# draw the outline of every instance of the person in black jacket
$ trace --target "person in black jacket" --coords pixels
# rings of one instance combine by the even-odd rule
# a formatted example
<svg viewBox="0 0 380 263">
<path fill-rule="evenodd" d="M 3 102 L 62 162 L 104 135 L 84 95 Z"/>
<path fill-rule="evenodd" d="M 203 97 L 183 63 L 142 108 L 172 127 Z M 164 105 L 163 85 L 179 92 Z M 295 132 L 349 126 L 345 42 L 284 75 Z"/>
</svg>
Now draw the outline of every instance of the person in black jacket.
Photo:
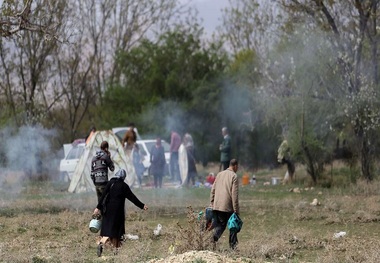
<svg viewBox="0 0 380 263">
<path fill-rule="evenodd" d="M 196 162 L 194 144 L 192 137 L 189 133 L 185 133 L 183 143 L 186 149 L 187 154 L 188 166 L 188 172 L 186 180 L 186 186 L 190 186 L 188 185 L 194 186 L 196 177 L 198 176 L 196 166 Z"/>
<path fill-rule="evenodd" d="M 154 180 L 154 184 L 155 188 L 162 188 L 162 179 L 164 174 L 166 161 L 165 156 L 164 149 L 161 142 L 161 138 L 157 138 L 156 140 L 156 144 L 152 146 L 151 150 L 150 151 L 150 162 L 151 164 L 150 169 L 150 173 L 153 174 Z"/>
<path fill-rule="evenodd" d="M 100 147 L 100 151 L 97 151 L 95 156 L 93 158 L 91 164 L 91 178 L 95 186 L 98 200 L 98 203 L 106 186 L 108 182 L 108 169 L 112 171 L 114 171 L 115 167 L 113 162 L 111 159 L 111 155 L 108 149 L 109 149 L 109 145 L 107 141 L 103 141 Z"/>
<path fill-rule="evenodd" d="M 102 222 L 100 235 L 102 236 L 97 249 L 97 255 L 100 257 L 102 253 L 104 245 L 109 239 L 113 247 L 115 247 L 117 251 L 121 245 L 122 238 L 125 233 L 125 200 L 126 198 L 141 209 L 147 210 L 149 208 L 137 198 L 132 192 L 129 186 L 124 181 L 126 177 L 126 171 L 121 168 L 108 183 L 102 196 L 97 206 L 94 211 L 94 215 L 102 214 Z M 104 205 L 103 199 L 107 197 L 107 201 Z M 106 206 L 105 213 L 101 212 L 105 210 L 103 206 Z"/>
</svg>

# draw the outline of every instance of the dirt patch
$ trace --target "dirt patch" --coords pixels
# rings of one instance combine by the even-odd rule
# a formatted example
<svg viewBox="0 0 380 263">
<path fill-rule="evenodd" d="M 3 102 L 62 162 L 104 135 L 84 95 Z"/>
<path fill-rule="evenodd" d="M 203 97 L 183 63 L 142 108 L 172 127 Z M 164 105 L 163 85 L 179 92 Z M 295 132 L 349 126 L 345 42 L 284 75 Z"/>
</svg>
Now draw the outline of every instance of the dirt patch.
<svg viewBox="0 0 380 263">
<path fill-rule="evenodd" d="M 166 258 L 162 259 L 155 259 L 148 262 L 151 263 L 167 263 L 190 262 L 198 262 L 217 263 L 221 262 L 226 263 L 250 262 L 252 260 L 245 258 L 231 258 L 227 256 L 218 254 L 214 252 L 208 251 L 190 251 L 185 253 L 177 255 L 170 256 Z"/>
</svg>

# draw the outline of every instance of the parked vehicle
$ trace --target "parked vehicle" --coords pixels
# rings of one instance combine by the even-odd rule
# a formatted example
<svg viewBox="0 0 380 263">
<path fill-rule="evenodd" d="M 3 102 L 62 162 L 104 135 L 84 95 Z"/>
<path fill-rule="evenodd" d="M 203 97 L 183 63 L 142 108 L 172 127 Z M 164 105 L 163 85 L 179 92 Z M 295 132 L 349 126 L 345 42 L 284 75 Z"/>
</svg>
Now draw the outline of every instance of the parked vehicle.
<svg viewBox="0 0 380 263">
<path fill-rule="evenodd" d="M 60 162 L 60 169 L 59 167 L 60 175 L 60 179 L 67 182 L 67 181 L 71 181 L 73 174 L 82 154 L 83 154 L 85 147 L 85 143 L 79 143 L 77 144 L 73 144 L 71 148 L 65 156 Z M 67 144 L 66 147 L 66 152 L 68 148 L 69 148 Z"/>
<path fill-rule="evenodd" d="M 144 176 L 145 175 L 146 176 L 150 174 L 149 172 L 150 164 L 150 152 L 151 148 L 155 145 L 156 141 L 156 139 L 150 139 L 148 140 L 138 140 L 135 142 L 139 145 L 140 153 L 143 157 L 143 164 L 145 168 Z M 170 159 L 170 144 L 163 140 L 162 141 L 162 145 L 164 148 L 166 163 L 165 174 L 168 175 L 169 173 L 169 168 L 168 170 Z"/>
</svg>

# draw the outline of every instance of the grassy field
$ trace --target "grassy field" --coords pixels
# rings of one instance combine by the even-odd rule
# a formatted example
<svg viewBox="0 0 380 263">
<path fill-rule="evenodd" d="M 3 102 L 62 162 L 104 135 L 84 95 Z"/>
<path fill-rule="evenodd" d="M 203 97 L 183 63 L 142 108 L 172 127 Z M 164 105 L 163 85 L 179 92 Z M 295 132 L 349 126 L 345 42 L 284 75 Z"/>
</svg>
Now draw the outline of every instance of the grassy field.
<svg viewBox="0 0 380 263">
<path fill-rule="evenodd" d="M 196 217 L 209 203 L 209 189 L 205 188 L 160 189 L 156 190 L 148 188 L 134 190 L 135 194 L 150 207 L 145 213 L 127 202 L 127 217 L 126 226 L 127 234 L 138 235 L 140 239 L 133 241 L 127 240 L 116 256 L 111 249 L 106 248 L 102 257 L 98 258 L 96 254 L 97 235 L 90 232 L 88 227 L 96 200 L 96 193 L 71 194 L 66 191 L 68 185 L 51 182 L 11 182 L 3 181 L 0 204 L 0 262 L 146 262 L 194 250 L 211 250 L 208 240 L 210 233 L 200 233 Z M 256 173 L 257 186 L 241 186 L 240 193 L 241 216 L 244 222 L 243 229 L 238 235 L 239 241 L 238 251 L 228 251 L 228 230 L 223 236 L 214 252 L 227 257 L 233 261 L 220 260 L 215 262 L 268 262 L 380 262 L 380 253 L 378 249 L 380 242 L 379 234 L 380 208 L 380 185 L 377 181 L 369 185 L 359 180 L 356 185 L 328 188 L 310 187 L 307 178 L 299 177 L 294 185 L 263 185 L 264 182 L 269 182 L 271 177 L 283 174 L 283 170 L 261 171 Z M 153 236 L 153 230 L 159 223 L 163 226 L 161 236 Z M 187 262 L 201 263 L 209 261 L 199 256 Z M 343 238 L 334 238 L 334 234 L 341 231 L 347 232 Z M 309 204 L 316 198 L 321 205 L 315 206 Z"/>
</svg>

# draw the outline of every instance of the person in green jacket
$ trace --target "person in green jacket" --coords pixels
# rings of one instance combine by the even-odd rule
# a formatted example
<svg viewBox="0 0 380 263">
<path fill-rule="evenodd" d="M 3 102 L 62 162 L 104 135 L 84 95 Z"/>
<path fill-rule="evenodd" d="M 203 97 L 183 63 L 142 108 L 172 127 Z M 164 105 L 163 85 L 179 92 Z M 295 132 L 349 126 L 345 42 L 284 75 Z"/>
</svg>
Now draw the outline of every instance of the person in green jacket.
<svg viewBox="0 0 380 263">
<path fill-rule="evenodd" d="M 228 132 L 228 131 L 227 127 L 223 127 L 222 130 L 223 140 L 219 147 L 219 148 L 221 155 L 220 160 L 221 164 L 220 167 L 224 169 L 222 170 L 226 170 L 229 166 L 231 158 L 231 138 Z"/>
</svg>

